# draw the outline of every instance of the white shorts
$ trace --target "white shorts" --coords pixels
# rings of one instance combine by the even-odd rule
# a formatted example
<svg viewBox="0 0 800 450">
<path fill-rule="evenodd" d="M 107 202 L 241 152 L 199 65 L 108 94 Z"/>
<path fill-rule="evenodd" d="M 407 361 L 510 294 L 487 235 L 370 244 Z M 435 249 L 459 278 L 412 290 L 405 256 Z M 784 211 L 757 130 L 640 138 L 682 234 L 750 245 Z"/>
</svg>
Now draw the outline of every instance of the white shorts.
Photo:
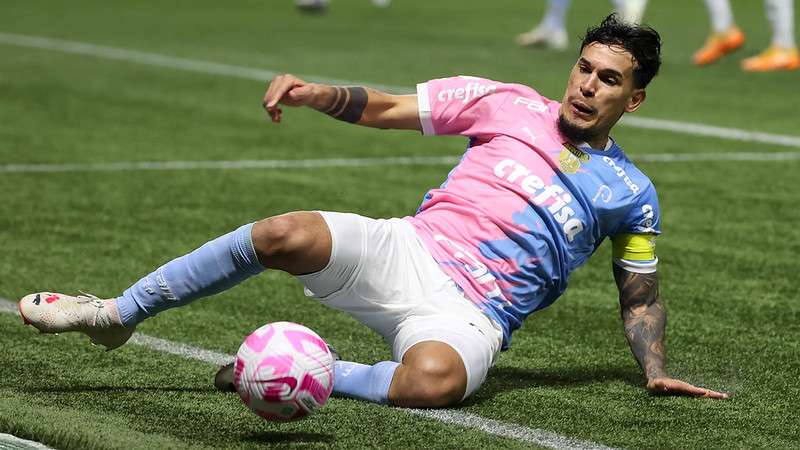
<svg viewBox="0 0 800 450">
<path fill-rule="evenodd" d="M 478 307 L 465 297 L 452 279 L 444 273 L 418 237 L 412 225 L 403 219 L 372 219 L 349 213 L 320 212 L 329 227 L 332 237 L 332 254 L 327 266 L 318 272 L 297 277 L 306 287 L 306 295 L 316 298 L 324 304 L 346 312 L 384 337 L 391 347 L 395 361 L 401 362 L 405 352 L 415 344 L 425 341 L 438 341 L 450 345 L 461 357 L 467 371 L 467 386 L 464 398 L 474 393 L 483 382 L 489 369 L 494 363 L 502 345 L 502 331 L 499 325 L 482 313 Z"/>
</svg>

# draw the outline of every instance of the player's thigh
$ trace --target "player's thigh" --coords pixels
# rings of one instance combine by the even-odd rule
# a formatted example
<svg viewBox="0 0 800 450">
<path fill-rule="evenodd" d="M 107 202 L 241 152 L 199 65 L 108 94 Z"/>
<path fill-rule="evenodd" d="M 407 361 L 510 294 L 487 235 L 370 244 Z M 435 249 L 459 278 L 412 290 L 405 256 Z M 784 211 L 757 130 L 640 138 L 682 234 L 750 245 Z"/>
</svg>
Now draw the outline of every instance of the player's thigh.
<svg viewBox="0 0 800 450">
<path fill-rule="evenodd" d="M 502 333 L 498 326 L 472 305 L 450 305 L 449 311 L 421 316 L 413 316 L 402 322 L 392 343 L 394 359 L 413 365 L 417 360 L 428 365 L 427 355 L 419 355 L 420 344 L 435 342 L 446 344 L 455 352 L 463 365 L 466 378 L 466 386 L 462 400 L 473 394 L 483 383 L 489 370 L 493 365 L 499 353 L 502 342 Z M 458 365 L 448 364 L 451 370 L 459 371 Z"/>
<path fill-rule="evenodd" d="M 321 271 L 297 277 L 306 287 L 306 294 L 315 298 L 325 305 L 348 313 L 387 339 L 391 338 L 400 322 L 405 319 L 416 306 L 430 296 L 431 286 L 443 280 L 430 280 L 420 262 L 433 259 L 422 246 L 411 225 L 401 219 L 371 219 L 353 214 L 322 212 L 331 234 L 331 255 L 328 263 Z"/>
<path fill-rule="evenodd" d="M 325 303 L 330 302 L 344 295 L 348 294 L 363 269 L 365 255 L 368 245 L 367 239 L 369 226 L 374 220 L 356 214 L 324 211 L 315 212 L 323 222 L 329 234 L 329 248 L 328 257 L 324 265 L 313 272 L 296 276 L 304 285 L 306 295 L 317 299 Z"/>
</svg>

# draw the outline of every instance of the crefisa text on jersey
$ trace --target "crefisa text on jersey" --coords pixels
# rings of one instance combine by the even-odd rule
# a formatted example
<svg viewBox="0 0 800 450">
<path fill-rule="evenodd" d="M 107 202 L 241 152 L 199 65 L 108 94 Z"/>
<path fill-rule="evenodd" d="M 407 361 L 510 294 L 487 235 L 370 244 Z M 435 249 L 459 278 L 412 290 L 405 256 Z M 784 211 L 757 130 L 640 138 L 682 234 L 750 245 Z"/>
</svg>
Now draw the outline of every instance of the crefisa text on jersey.
<svg viewBox="0 0 800 450">
<path fill-rule="evenodd" d="M 531 195 L 530 199 L 535 205 L 544 207 L 544 203 L 552 198 L 552 202 L 546 209 L 562 227 L 568 241 L 572 242 L 577 234 L 584 229 L 583 221 L 572 217 L 576 212 L 568 205 L 573 201 L 573 197 L 557 184 L 546 184 L 539 176 L 532 174 L 531 170 L 512 159 L 504 159 L 497 164 L 494 169 L 494 175 L 513 183 L 518 183 L 522 190 Z"/>
<path fill-rule="evenodd" d="M 453 88 L 440 91 L 437 96 L 438 101 L 441 102 L 451 101 L 455 99 L 460 100 L 465 104 L 470 100 L 490 94 L 496 91 L 497 87 L 496 85 L 486 85 L 476 82 L 468 82 L 464 88 Z"/>
</svg>

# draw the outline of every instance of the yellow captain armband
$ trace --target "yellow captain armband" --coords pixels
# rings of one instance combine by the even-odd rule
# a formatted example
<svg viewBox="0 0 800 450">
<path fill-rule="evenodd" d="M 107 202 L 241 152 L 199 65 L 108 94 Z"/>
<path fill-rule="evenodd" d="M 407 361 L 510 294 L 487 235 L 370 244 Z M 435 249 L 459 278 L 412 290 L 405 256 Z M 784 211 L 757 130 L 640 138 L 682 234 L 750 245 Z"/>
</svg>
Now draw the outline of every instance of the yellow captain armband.
<svg viewBox="0 0 800 450">
<path fill-rule="evenodd" d="M 628 271 L 638 273 L 655 273 L 658 260 L 655 254 L 655 234 L 640 234 L 624 233 L 616 236 L 612 238 L 612 256 L 614 264 Z"/>
</svg>

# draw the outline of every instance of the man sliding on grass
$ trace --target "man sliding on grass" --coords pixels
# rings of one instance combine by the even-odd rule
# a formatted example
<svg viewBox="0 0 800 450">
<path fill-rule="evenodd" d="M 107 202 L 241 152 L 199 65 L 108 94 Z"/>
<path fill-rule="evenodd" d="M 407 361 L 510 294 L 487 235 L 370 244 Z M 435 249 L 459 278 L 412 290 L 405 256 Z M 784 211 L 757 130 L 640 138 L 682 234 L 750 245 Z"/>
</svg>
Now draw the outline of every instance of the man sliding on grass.
<svg viewBox="0 0 800 450">
<path fill-rule="evenodd" d="M 584 263 L 608 236 L 613 242 L 613 265 L 626 337 L 633 353 L 644 372 L 647 389 L 655 393 L 723 398 L 727 395 L 668 377 L 664 344 L 666 313 L 659 299 L 654 242 L 661 225 L 656 191 L 648 178 L 635 167 L 608 133 L 622 115 L 636 111 L 646 99 L 645 88 L 660 67 L 660 36 L 650 28 L 621 23 L 612 15 L 586 34 L 561 103 L 545 98 L 529 87 L 472 77 L 440 78 L 417 85 L 417 95 L 397 96 L 359 87 L 337 87 L 307 83 L 291 75 L 279 75 L 270 84 L 262 103 L 274 123 L 282 120 L 280 105 L 310 107 L 341 120 L 371 127 L 417 130 L 427 134 L 455 134 L 469 137 L 469 149 L 441 187 L 428 192 L 415 216 L 383 220 L 336 212 L 293 212 L 248 224 L 158 268 L 112 300 L 44 293 L 27 295 L 19 304 L 24 320 L 45 333 L 80 331 L 112 350 L 126 342 L 139 322 L 166 310 L 227 289 L 267 269 L 279 269 L 299 277 L 309 295 L 334 308 L 345 311 L 383 336 L 392 348 L 394 359 L 370 366 L 344 361 L 336 361 L 334 393 L 375 402 L 414 407 L 439 407 L 457 404 L 478 390 L 501 350 L 509 348 L 512 333 L 528 315 L 553 303 L 566 290 L 569 274 Z M 228 388 L 233 377 L 230 365 L 216 375 L 219 388 Z"/>
</svg>

